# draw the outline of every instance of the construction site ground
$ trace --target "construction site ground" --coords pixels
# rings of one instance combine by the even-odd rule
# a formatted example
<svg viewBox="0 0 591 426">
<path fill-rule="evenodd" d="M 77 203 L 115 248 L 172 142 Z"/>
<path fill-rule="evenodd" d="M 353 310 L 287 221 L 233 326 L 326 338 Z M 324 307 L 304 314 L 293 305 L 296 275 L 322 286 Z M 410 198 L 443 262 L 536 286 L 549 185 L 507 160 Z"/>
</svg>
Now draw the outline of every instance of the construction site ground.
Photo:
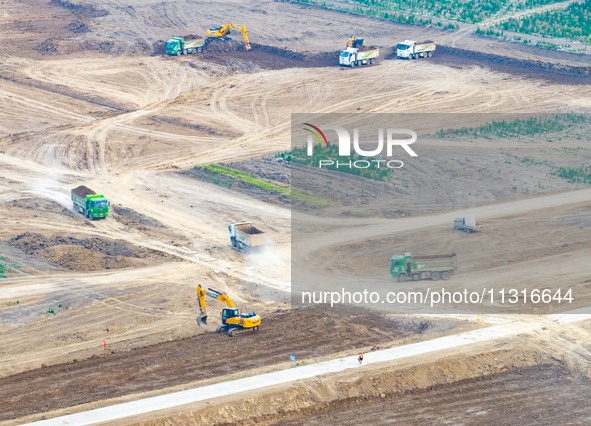
<svg viewBox="0 0 591 426">
<path fill-rule="evenodd" d="M 0 278 L 0 367 L 1 421 L 12 425 L 144 396 L 289 367 L 288 355 L 293 352 L 303 364 L 437 337 L 476 327 L 480 315 L 459 315 L 451 309 L 446 317 L 384 317 L 378 312 L 332 310 L 328 307 L 290 310 L 291 200 L 252 187 L 218 184 L 193 166 L 222 163 L 286 185 L 293 170 L 274 156 L 290 148 L 290 113 L 299 112 L 498 113 L 590 111 L 591 60 L 587 57 L 479 37 L 472 34 L 390 23 L 283 2 L 234 0 L 227 2 L 142 2 L 134 6 L 118 0 L 96 0 L 90 6 L 61 0 L 4 0 L 0 14 L 0 65 Z M 395 191 L 383 187 L 384 197 L 400 200 L 397 206 L 370 195 L 377 185 L 349 175 L 334 176 L 334 187 L 326 188 L 313 176 L 298 183 L 328 201 L 328 205 L 304 209 L 310 220 L 310 270 L 330 271 L 330 279 L 356 286 L 368 270 L 381 271 L 387 279 L 389 257 L 412 246 L 413 251 L 456 250 L 462 262 L 450 286 L 501 280 L 521 287 L 532 283 L 572 286 L 582 304 L 591 291 L 588 274 L 590 190 L 550 174 L 550 168 L 591 160 L 584 140 L 495 145 L 432 140 L 420 147 L 423 160 L 405 170 L 404 186 Z M 465 346 L 450 353 L 433 355 L 331 376 L 255 395 L 129 421 L 145 424 L 183 424 L 200 419 L 207 424 L 325 424 L 329 419 L 340 424 L 457 423 L 466 419 L 484 424 L 583 423 L 590 403 L 579 397 L 589 385 L 589 321 L 576 325 L 545 325 L 545 330 L 498 345 Z M 264 321 L 259 332 L 230 338 L 213 332 L 222 305 L 211 302 L 208 329 L 197 328 L 197 283 L 229 292 L 239 307 L 261 313 Z M 163 41 L 172 36 L 192 34 L 227 21 L 247 24 L 253 49 L 246 53 L 239 33 L 229 42 L 216 42 L 202 55 L 168 57 L 162 54 Z M 338 68 L 336 54 L 350 34 L 364 35 L 383 50 L 377 65 L 358 69 Z M 230 248 L 227 223 L 250 220 L 270 236 L 266 251 L 246 256 Z M 93 222 L 72 211 L 69 190 L 84 184 L 111 200 L 111 216 Z M 434 39 L 442 46 L 429 61 L 394 60 L 390 51 L 398 40 Z M 446 214 L 481 208 L 482 233 L 468 236 L 453 230 Z M 328 236 L 315 235 L 315 223 L 325 225 L 336 216 L 347 220 L 348 232 L 334 222 Z M 348 260 L 361 253 L 372 260 L 362 265 Z M 511 321 L 537 322 L 545 317 L 525 315 Z M 477 125 L 487 117 L 474 115 L 465 125 Z M 488 314 L 485 324 L 508 318 Z M 270 411 L 252 410 L 267 403 Z M 352 197 L 342 188 L 356 188 Z M 367 232 L 366 241 L 352 241 Z"/>
<path fill-rule="evenodd" d="M 200 422 L 224 425 L 246 424 L 255 425 L 303 424 L 319 425 L 328 423 L 353 425 L 363 423 L 380 425 L 397 424 L 515 424 L 567 424 L 588 422 L 589 403 L 585 396 L 585 389 L 591 384 L 589 377 L 581 372 L 574 359 L 546 345 L 537 346 L 540 338 L 524 335 L 517 339 L 508 339 L 504 342 L 486 343 L 471 348 L 470 354 L 459 350 L 452 351 L 443 358 L 436 355 L 416 357 L 410 360 L 359 368 L 353 370 L 250 393 L 246 398 L 230 397 L 206 404 L 198 403 L 175 412 L 152 414 L 150 421 L 144 416 L 133 417 L 126 423 L 146 426 Z"/>
</svg>

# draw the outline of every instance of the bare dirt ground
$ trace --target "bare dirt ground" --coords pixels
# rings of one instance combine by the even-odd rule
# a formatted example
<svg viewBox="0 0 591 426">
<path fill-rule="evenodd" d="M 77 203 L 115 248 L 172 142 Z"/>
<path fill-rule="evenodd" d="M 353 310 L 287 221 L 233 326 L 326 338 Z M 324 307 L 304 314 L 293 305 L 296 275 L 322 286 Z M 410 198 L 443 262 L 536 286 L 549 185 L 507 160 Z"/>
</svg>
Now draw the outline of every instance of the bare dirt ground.
<svg viewBox="0 0 591 426">
<path fill-rule="evenodd" d="M 396 361 L 302 381 L 293 384 L 255 392 L 241 398 L 229 397 L 207 403 L 197 403 L 178 411 L 153 415 L 151 419 L 139 416 L 124 423 L 141 425 L 182 424 L 197 422 L 220 425 L 322 424 L 331 423 L 354 424 L 365 423 L 382 425 L 395 423 L 416 424 L 482 423 L 487 424 L 557 424 L 587 423 L 589 404 L 585 397 L 585 388 L 589 387 L 590 371 L 579 364 L 589 355 L 589 344 L 574 341 L 585 334 L 580 326 L 562 334 L 561 340 L 550 346 L 544 343 L 552 326 L 548 325 L 533 336 L 526 333 L 500 342 L 482 344 L 471 348 L 470 353 L 459 349 L 443 357 L 435 354 L 402 361 Z M 578 351 L 581 357 L 574 356 Z"/>
<path fill-rule="evenodd" d="M 390 395 L 383 393 L 375 397 L 354 398 L 329 405 L 318 414 L 311 410 L 290 416 L 285 415 L 278 419 L 257 420 L 256 424 L 296 425 L 301 423 L 302 414 L 306 419 L 306 424 L 321 425 L 333 422 L 345 425 L 353 425 L 361 423 L 370 423 L 376 425 L 385 425 L 400 423 L 412 425 L 433 424 L 444 424 L 440 418 L 445 418 L 447 422 L 488 424 L 493 425 L 514 423 L 527 424 L 534 422 L 542 423 L 550 416 L 559 416 L 562 421 L 576 423 L 587 415 L 589 404 L 583 393 L 590 384 L 589 380 L 564 371 L 560 366 L 542 365 L 511 370 L 504 373 L 456 382 L 450 385 L 434 386 L 427 390 L 411 392 L 400 395 Z M 489 414 L 492 411 L 501 413 L 493 419 Z M 536 401 L 531 405 L 532 395 Z"/>
<path fill-rule="evenodd" d="M 284 367 L 290 353 L 296 354 L 299 363 L 304 364 L 323 359 L 333 354 L 353 353 L 360 348 L 375 350 L 392 345 L 432 338 L 476 326 L 458 321 L 436 322 L 408 318 L 384 319 L 378 315 L 352 311 L 331 313 L 319 309 L 301 311 L 288 311 L 266 315 L 264 327 L 258 332 L 242 336 L 238 339 L 228 339 L 225 334 L 205 334 L 128 351 L 119 345 L 91 358 L 34 370 L 0 379 L 0 386 L 4 400 L 1 421 L 9 419 L 122 396 L 201 382 L 250 370 Z M 294 323 L 306 323 L 309 327 L 295 327 Z M 30 389 L 31 380 L 35 380 L 35 391 Z M 218 315 L 212 315 L 211 322 L 218 320 Z M 331 333 L 321 333 L 321 329 L 328 329 Z"/>
<path fill-rule="evenodd" d="M 113 386 L 93 379 L 108 368 L 121 381 L 129 368 L 146 368 L 117 395 L 141 392 L 196 381 L 200 372 L 185 362 L 194 345 L 204 343 L 212 372 L 231 373 L 214 351 L 242 352 L 241 345 L 247 345 L 253 358 L 279 363 L 286 353 L 299 347 L 307 360 L 365 346 L 400 343 L 399 328 L 386 329 L 370 315 L 364 328 L 340 329 L 342 319 L 316 317 L 302 329 L 291 326 L 307 319 L 299 310 L 279 317 L 271 313 L 289 306 L 291 212 L 286 204 L 244 188 L 227 188 L 183 174 L 195 165 L 220 162 L 254 171 L 262 160 L 290 147 L 290 114 L 296 112 L 589 112 L 589 58 L 511 44 L 511 59 L 504 56 L 506 44 L 465 34 L 392 24 L 278 2 L 143 2 L 134 6 L 117 0 L 97 0 L 91 7 L 68 1 L 4 0 L 0 13 L 1 54 L 0 99 L 0 256 L 6 265 L 0 296 L 0 371 L 8 392 L 34 380 L 51 381 L 54 373 L 81 386 L 82 394 L 64 393 L 49 385 L 41 398 L 14 393 L 9 411 L 0 410 L 4 419 L 112 396 Z M 355 227 L 392 225 L 391 219 L 475 206 L 582 187 L 548 175 L 547 166 L 526 166 L 510 160 L 519 157 L 551 158 L 554 166 L 588 158 L 574 145 L 529 144 L 504 148 L 505 155 L 490 145 L 471 145 L 467 154 L 453 140 L 441 144 L 427 143 L 424 148 L 426 162 L 409 169 L 406 190 L 391 194 L 400 198 L 402 206 L 386 210 L 370 197 L 370 218 L 355 206 L 336 205 L 310 217 L 314 220 L 344 211 Z M 562 211 L 542 212 L 543 200 L 530 206 L 536 227 L 519 215 L 484 222 L 491 239 L 474 235 L 478 250 L 490 253 L 491 262 L 479 264 L 467 242 L 446 228 L 420 231 L 411 239 L 417 250 L 458 244 L 464 260 L 458 278 L 492 281 L 510 254 L 501 252 L 502 243 L 515 247 L 503 279 L 536 275 L 548 260 L 562 265 L 543 279 L 567 282 L 571 273 L 585 286 L 588 199 L 569 202 Z M 196 329 L 195 287 L 199 282 L 229 292 L 240 307 L 262 313 L 270 328 L 236 342 Z M 241 51 L 239 35 L 200 56 L 166 57 L 156 50 L 172 35 L 191 34 L 225 21 L 247 23 L 254 49 L 250 52 Z M 363 34 L 383 49 L 383 60 L 374 67 L 350 70 L 331 65 L 349 33 Z M 261 255 L 245 257 L 229 248 L 226 224 L 245 219 L 261 225 L 271 240 L 269 249 Z M 107 220 L 91 222 L 72 212 L 69 190 L 82 183 L 105 194 L 112 202 L 112 214 Z M 387 49 L 405 38 L 430 39 L 465 50 L 457 52 L 444 47 L 431 61 L 390 61 Z M 337 239 L 309 265 L 321 267 L 339 258 L 339 249 L 353 254 L 363 248 Z M 562 368 L 541 360 L 549 368 L 534 378 L 545 390 Z M 371 249 L 377 269 L 392 242 L 387 238 Z M 281 181 L 288 174 L 272 166 L 262 172 Z M 160 363 L 163 351 L 179 360 L 171 366 Z M 104 338 L 114 353 L 99 356 Z M 413 198 L 414 188 L 426 188 L 425 199 Z M 521 369 L 497 381 L 511 383 Z M 260 368 L 250 360 L 236 368 Z M 153 382 L 141 380 L 154 367 Z M 325 192 L 337 202 L 345 194 Z M 434 161 L 445 153 L 443 170 Z M 301 413 L 323 419 L 320 411 Z M 288 331 L 299 344 L 290 347 Z M 399 236 L 408 246 L 409 234 Z"/>
</svg>

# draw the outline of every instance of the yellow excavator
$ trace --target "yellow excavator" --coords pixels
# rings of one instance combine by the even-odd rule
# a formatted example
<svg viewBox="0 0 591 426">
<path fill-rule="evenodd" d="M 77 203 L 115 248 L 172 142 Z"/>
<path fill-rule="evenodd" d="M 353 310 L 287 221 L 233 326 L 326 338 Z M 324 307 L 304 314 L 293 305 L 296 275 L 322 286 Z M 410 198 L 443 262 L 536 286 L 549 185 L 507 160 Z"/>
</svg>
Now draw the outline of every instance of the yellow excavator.
<svg viewBox="0 0 591 426">
<path fill-rule="evenodd" d="M 233 28 L 237 28 L 242 34 L 244 39 L 246 50 L 251 50 L 251 45 L 250 45 L 246 27 L 245 25 L 233 24 L 229 23 L 222 26 L 208 29 L 205 33 L 206 37 L 211 38 L 215 38 L 225 40 L 231 39 L 226 35 L 230 34 Z"/>
<path fill-rule="evenodd" d="M 364 38 L 359 38 L 353 35 L 353 36 L 347 38 L 347 39 L 346 43 L 347 47 L 352 48 L 364 47 L 366 45 L 365 42 Z"/>
<path fill-rule="evenodd" d="M 216 332 L 220 333 L 225 332 L 229 336 L 246 331 L 257 331 L 261 323 L 261 317 L 257 314 L 253 312 L 241 313 L 226 293 L 210 288 L 206 290 L 199 284 L 196 289 L 200 310 L 200 315 L 196 319 L 199 326 L 205 326 L 207 322 L 206 304 L 205 297 L 206 296 L 219 300 L 225 303 L 227 307 L 222 310 L 222 324 L 216 328 Z"/>
</svg>

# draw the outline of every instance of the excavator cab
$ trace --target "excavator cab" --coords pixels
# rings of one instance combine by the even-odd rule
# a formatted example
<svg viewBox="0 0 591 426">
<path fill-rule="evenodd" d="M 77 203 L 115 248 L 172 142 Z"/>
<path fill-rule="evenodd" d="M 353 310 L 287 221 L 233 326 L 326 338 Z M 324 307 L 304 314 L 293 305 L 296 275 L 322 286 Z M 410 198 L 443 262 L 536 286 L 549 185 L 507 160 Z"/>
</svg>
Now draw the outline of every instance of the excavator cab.
<svg viewBox="0 0 591 426">
<path fill-rule="evenodd" d="M 363 47 L 365 46 L 365 42 L 364 38 L 359 38 L 355 36 L 352 36 L 348 38 L 346 43 L 347 47 L 354 48 Z"/>
<path fill-rule="evenodd" d="M 228 319 L 231 318 L 237 317 L 240 315 L 239 310 L 238 308 L 224 308 L 222 311 L 222 324 L 226 324 Z"/>
</svg>

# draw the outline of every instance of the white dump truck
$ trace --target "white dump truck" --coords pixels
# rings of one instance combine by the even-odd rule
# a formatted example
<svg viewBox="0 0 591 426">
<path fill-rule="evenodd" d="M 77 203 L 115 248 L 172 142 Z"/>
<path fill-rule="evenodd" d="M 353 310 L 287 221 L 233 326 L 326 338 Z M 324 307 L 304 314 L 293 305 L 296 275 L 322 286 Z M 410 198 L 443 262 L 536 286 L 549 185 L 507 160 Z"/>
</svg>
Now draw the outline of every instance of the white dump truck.
<svg viewBox="0 0 591 426">
<path fill-rule="evenodd" d="M 364 48 L 360 47 L 356 48 L 352 47 L 348 47 L 340 52 L 339 59 L 339 64 L 343 66 L 347 66 L 352 67 L 365 65 L 372 64 L 376 61 L 379 56 L 379 48 Z"/>
<path fill-rule="evenodd" d="M 230 234 L 230 239 L 233 247 L 241 251 L 246 253 L 258 250 L 264 247 L 265 237 L 264 232 L 255 227 L 249 222 L 240 222 L 228 225 L 228 229 Z"/>
<path fill-rule="evenodd" d="M 453 225 L 454 229 L 455 229 L 470 233 L 474 232 L 478 232 L 478 228 L 476 222 L 475 216 L 471 215 L 466 215 L 466 216 L 455 218 Z"/>
<path fill-rule="evenodd" d="M 418 42 L 410 40 L 405 40 L 405 41 L 398 43 L 396 47 L 396 55 L 398 58 L 411 59 L 423 58 L 427 58 L 431 57 L 433 53 L 436 49 L 436 43 L 432 41 L 428 41 Z"/>
</svg>

